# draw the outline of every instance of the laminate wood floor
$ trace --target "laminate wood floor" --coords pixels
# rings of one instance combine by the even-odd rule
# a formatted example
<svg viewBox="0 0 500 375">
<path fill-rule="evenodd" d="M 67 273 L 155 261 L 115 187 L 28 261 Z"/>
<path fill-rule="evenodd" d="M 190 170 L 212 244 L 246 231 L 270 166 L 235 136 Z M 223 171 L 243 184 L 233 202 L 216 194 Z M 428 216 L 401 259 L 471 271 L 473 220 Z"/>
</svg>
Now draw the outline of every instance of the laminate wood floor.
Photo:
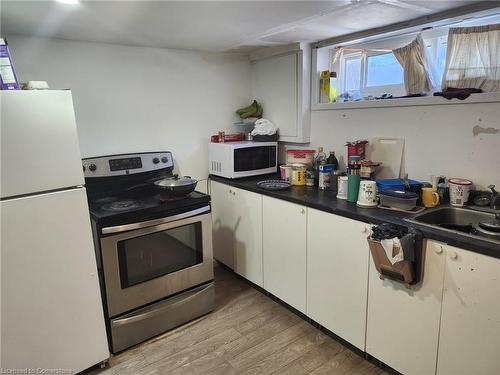
<svg viewBox="0 0 500 375">
<path fill-rule="evenodd" d="M 346 374 L 375 375 L 387 373 L 319 330 L 223 267 L 215 267 L 216 308 L 214 312 L 143 343 L 112 357 L 105 369 L 94 369 L 86 373 L 99 375 L 126 374 L 150 375 L 157 374 L 215 375 L 230 374 L 324 374 L 341 375 Z"/>
</svg>

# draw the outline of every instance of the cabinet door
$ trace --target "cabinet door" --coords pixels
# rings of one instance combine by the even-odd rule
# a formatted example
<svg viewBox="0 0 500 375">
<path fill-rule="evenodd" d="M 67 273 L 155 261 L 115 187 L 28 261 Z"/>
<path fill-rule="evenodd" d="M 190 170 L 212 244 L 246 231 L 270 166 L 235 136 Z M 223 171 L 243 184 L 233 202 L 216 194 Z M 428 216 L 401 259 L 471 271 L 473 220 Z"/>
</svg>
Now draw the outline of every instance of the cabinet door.
<svg viewBox="0 0 500 375">
<path fill-rule="evenodd" d="M 213 224 L 213 250 L 214 258 L 232 269 L 234 266 L 234 240 L 233 242 L 235 217 L 234 208 L 234 198 L 233 194 L 234 188 L 218 182 L 211 181 L 210 185 L 211 189 L 212 218 Z"/>
<path fill-rule="evenodd" d="M 261 287 L 263 286 L 262 231 L 262 195 L 239 189 L 232 189 L 235 193 L 234 198 L 235 223 L 234 224 L 234 245 L 235 255 L 234 268 L 235 272 Z"/>
<path fill-rule="evenodd" d="M 264 196 L 263 201 L 263 244 L 264 266 L 264 288 L 301 312 L 306 313 L 306 210 L 303 206 Z"/>
<path fill-rule="evenodd" d="M 367 224 L 327 213 L 312 209 L 307 209 L 307 315 L 328 329 L 360 349 L 365 350 L 366 307 L 367 301 L 369 248 L 366 239 L 369 230 Z"/>
<path fill-rule="evenodd" d="M 439 345 L 437 375 L 474 374 L 500 374 L 500 259 L 494 258 L 464 250 L 446 246 L 445 251 L 447 256 L 444 280 L 444 291 Z"/>
<path fill-rule="evenodd" d="M 262 104 L 264 111 L 265 118 L 273 122 L 279 129 L 280 137 L 298 137 L 298 74 L 297 59 L 299 55 L 294 53 L 288 55 L 272 57 L 254 62 L 254 90 L 256 99 Z"/>
<path fill-rule="evenodd" d="M 443 278 L 445 258 L 440 244 L 427 240 L 423 281 L 409 290 L 399 283 L 388 280 L 381 280 L 370 256 L 368 304 L 366 347 L 367 352 L 405 375 L 435 374 L 436 364 L 443 284 Z"/>
</svg>

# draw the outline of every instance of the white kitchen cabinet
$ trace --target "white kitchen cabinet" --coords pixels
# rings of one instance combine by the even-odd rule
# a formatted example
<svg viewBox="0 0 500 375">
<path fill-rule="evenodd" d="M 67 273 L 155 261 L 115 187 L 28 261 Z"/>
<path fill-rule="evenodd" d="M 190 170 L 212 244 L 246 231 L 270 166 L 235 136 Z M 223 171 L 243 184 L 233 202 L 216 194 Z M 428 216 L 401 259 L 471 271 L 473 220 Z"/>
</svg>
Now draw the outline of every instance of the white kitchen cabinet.
<svg viewBox="0 0 500 375">
<path fill-rule="evenodd" d="M 277 49 L 267 48 L 264 53 L 257 52 L 252 55 L 253 65 L 252 77 L 254 98 L 262 104 L 264 111 L 264 118 L 268 119 L 279 127 L 280 141 L 299 143 L 308 143 L 310 138 L 310 48 L 303 44 L 295 44 L 286 50 L 281 47 Z"/>
<path fill-rule="evenodd" d="M 487 375 L 500 374 L 500 259 L 495 258 L 453 247 L 441 245 L 443 250 L 443 257 L 446 256 L 446 264 L 444 276 L 444 292 L 442 309 L 437 371 L 438 375 L 478 374 Z"/>
<path fill-rule="evenodd" d="M 210 181 L 210 190 L 212 211 L 213 233 L 213 255 L 216 260 L 233 269 L 234 267 L 234 229 L 236 214 L 234 208 L 234 199 L 232 194 L 234 189 L 231 186 L 213 181 Z"/>
<path fill-rule="evenodd" d="M 443 285 L 445 258 L 440 244 L 430 241 L 426 241 L 424 274 L 422 282 L 410 289 L 399 283 L 387 279 L 381 280 L 370 255 L 367 321 L 366 352 L 406 375 L 414 374 L 419 375 L 435 374 L 436 366 Z"/>
<path fill-rule="evenodd" d="M 235 217 L 234 228 L 234 271 L 250 281 L 262 287 L 263 283 L 262 225 L 262 195 L 240 189 L 233 188 L 234 208 Z"/>
<path fill-rule="evenodd" d="M 232 269 L 237 273 L 259 286 L 263 286 L 262 243 L 262 199 L 261 195 L 220 183 L 211 181 L 211 191 L 213 226 L 213 244 L 214 258 Z"/>
<path fill-rule="evenodd" d="M 263 201 L 263 246 L 264 268 L 264 288 L 282 300 L 303 313 L 306 313 L 306 207 L 281 200 L 264 196 Z"/>
<path fill-rule="evenodd" d="M 369 249 L 366 238 L 369 232 L 369 224 L 360 222 L 317 210 L 308 208 L 307 213 L 307 315 L 334 333 L 363 351 L 365 347 L 366 311 L 367 299 Z"/>
</svg>

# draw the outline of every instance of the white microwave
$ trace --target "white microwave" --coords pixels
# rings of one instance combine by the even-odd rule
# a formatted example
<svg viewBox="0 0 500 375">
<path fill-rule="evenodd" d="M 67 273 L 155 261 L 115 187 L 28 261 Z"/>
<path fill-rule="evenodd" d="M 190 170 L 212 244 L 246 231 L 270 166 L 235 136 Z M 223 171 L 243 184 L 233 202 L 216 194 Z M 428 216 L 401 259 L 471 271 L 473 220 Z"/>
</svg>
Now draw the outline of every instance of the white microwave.
<svg viewBox="0 0 500 375">
<path fill-rule="evenodd" d="M 243 142 L 209 143 L 209 173 L 215 175 L 233 179 L 258 175 L 274 173 L 277 173 L 277 152 L 278 142 L 256 142 L 246 141 Z"/>
</svg>

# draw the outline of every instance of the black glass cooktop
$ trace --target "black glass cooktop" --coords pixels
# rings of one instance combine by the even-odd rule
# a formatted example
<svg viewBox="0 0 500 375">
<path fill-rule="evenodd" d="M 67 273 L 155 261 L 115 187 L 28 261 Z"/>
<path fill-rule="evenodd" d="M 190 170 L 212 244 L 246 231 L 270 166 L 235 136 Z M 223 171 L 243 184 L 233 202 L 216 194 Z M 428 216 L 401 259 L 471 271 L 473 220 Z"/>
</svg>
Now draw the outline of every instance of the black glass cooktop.
<svg viewBox="0 0 500 375">
<path fill-rule="evenodd" d="M 149 189 L 148 191 L 130 192 L 125 193 L 117 191 L 106 194 L 101 194 L 94 196 L 89 196 L 89 205 L 91 216 L 100 226 L 111 225 L 120 225 L 154 219 L 161 217 L 166 217 L 193 210 L 199 207 L 207 206 L 210 201 L 210 196 L 199 192 L 193 192 L 186 196 L 178 197 L 162 193 L 155 189 Z"/>
</svg>

